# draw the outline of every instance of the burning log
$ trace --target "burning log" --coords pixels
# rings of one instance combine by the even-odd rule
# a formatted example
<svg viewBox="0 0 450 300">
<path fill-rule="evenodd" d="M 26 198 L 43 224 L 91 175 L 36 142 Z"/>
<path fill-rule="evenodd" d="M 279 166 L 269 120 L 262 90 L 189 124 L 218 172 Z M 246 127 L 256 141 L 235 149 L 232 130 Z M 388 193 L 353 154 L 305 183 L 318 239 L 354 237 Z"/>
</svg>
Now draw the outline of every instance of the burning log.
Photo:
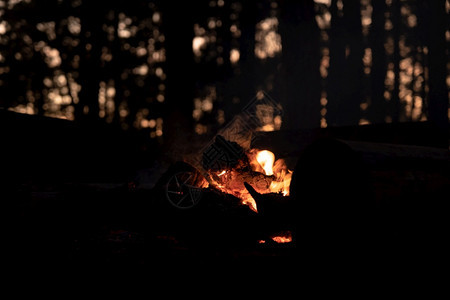
<svg viewBox="0 0 450 300">
<path fill-rule="evenodd" d="M 283 195 L 279 193 L 271 193 L 261 194 L 256 191 L 251 185 L 246 182 L 244 182 L 245 187 L 253 198 L 254 198 L 258 208 L 258 213 L 262 215 L 265 219 L 266 218 L 279 221 L 276 223 L 282 224 L 291 223 L 296 214 L 294 210 L 293 202 L 291 197 Z"/>
<path fill-rule="evenodd" d="M 283 215 L 274 209 L 273 213 L 268 210 L 263 214 L 257 214 L 257 205 L 253 197 L 277 199 L 287 198 L 289 184 L 292 172 L 287 167 L 282 159 L 275 160 L 275 155 L 270 151 L 254 149 L 246 151 L 236 143 L 228 141 L 219 135 L 215 140 L 203 153 L 201 171 L 186 163 L 180 162 L 171 167 L 161 179 L 159 185 L 164 193 L 164 197 L 171 206 L 179 209 L 178 215 L 183 218 L 189 215 L 197 216 L 184 224 L 190 224 L 188 232 L 204 233 L 198 236 L 212 235 L 227 236 L 231 232 L 232 237 L 224 239 L 230 241 L 249 240 L 255 243 L 260 240 L 269 240 L 278 243 L 286 243 L 292 240 L 291 233 L 276 234 L 289 229 L 282 220 Z M 206 233 L 202 226 L 193 226 L 199 222 L 206 223 L 217 233 Z M 189 212 L 181 214 L 182 210 L 189 210 Z M 270 202 L 264 200 L 263 206 Z M 252 188 L 246 188 L 246 184 Z"/>
<path fill-rule="evenodd" d="M 245 187 L 248 191 L 255 201 L 258 209 L 258 213 L 264 221 L 260 223 L 263 228 L 263 231 L 269 234 L 276 234 L 282 231 L 288 231 L 290 235 L 293 230 L 294 230 L 295 220 L 298 215 L 294 202 L 291 197 L 283 195 L 279 193 L 273 193 L 259 194 L 249 183 L 244 183 Z M 292 242 L 292 235 L 290 240 Z M 274 240 L 276 243 L 277 239 Z"/>
<path fill-rule="evenodd" d="M 244 183 L 246 182 L 252 186 L 258 193 L 282 193 L 287 196 L 292 172 L 288 169 L 283 159 L 275 160 L 275 156 L 272 152 L 265 150 L 251 149 L 246 151 L 236 143 L 228 141 L 219 135 L 215 138 L 215 142 L 208 147 L 203 154 L 203 166 L 206 170 L 205 177 L 211 186 L 223 192 L 231 194 L 241 199 L 243 204 L 248 204 L 255 212 L 257 209 L 255 201 L 245 187 Z"/>
</svg>

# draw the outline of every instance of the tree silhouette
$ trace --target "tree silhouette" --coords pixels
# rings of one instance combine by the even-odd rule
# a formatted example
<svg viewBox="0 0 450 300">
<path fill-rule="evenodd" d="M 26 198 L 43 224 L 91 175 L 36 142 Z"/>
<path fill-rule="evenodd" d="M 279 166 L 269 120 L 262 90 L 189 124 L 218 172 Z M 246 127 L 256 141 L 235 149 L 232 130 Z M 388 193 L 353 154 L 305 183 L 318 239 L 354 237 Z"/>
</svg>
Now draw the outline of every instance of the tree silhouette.
<svg viewBox="0 0 450 300">
<path fill-rule="evenodd" d="M 385 21 L 386 3 L 383 1 L 373 1 L 372 25 L 370 30 L 370 34 L 369 38 L 372 55 L 371 84 L 371 104 L 369 107 L 369 120 L 373 123 L 383 123 L 387 112 L 386 101 L 384 95 L 385 87 L 386 63 L 386 57 L 384 45 L 386 38 L 385 29 Z"/>
<path fill-rule="evenodd" d="M 319 31 L 315 19 L 314 2 L 312 1 L 280 1 L 281 12 L 280 25 L 280 32 L 283 44 L 282 53 L 283 74 L 284 82 L 285 115 L 287 128 L 295 129 L 302 128 L 310 128 L 319 127 L 320 121 L 320 77 L 319 68 L 320 60 Z"/>
<path fill-rule="evenodd" d="M 433 1 L 427 2 L 428 5 L 427 10 L 429 12 L 430 20 L 428 31 L 429 40 L 427 41 L 429 46 L 430 92 L 429 96 L 428 109 L 429 119 L 441 128 L 448 131 L 448 111 L 449 105 L 448 86 L 446 86 L 445 79 L 447 75 L 446 61 L 448 64 L 448 54 L 446 54 L 446 50 L 445 31 L 448 30 L 448 16 L 445 12 L 445 0 Z"/>
<path fill-rule="evenodd" d="M 362 61 L 363 53 L 360 6 L 359 1 L 341 1 L 333 0 L 331 6 L 330 52 L 329 88 L 328 93 L 329 107 L 327 115 L 328 124 L 337 126 L 348 125 L 357 125 L 361 116 L 360 111 L 360 104 L 363 98 L 362 85 L 363 66 Z"/>
<path fill-rule="evenodd" d="M 361 121 L 374 123 L 430 120 L 442 128 L 448 127 L 448 102 L 446 36 L 448 14 L 443 0 L 427 2 L 415 0 L 369 1 L 334 0 L 328 1 L 248 0 L 207 0 L 174 4 L 167 1 L 124 1 L 37 0 L 33 1 L 2 1 L 0 8 L 0 107 L 18 112 L 70 119 L 80 123 L 112 126 L 117 129 L 136 132 L 141 137 L 172 141 L 176 132 L 193 132 L 201 122 L 196 134 L 211 133 L 233 117 L 260 89 L 267 92 L 284 107 L 283 127 L 287 129 L 312 128 L 324 126 L 358 125 Z M 256 55 L 260 46 L 255 37 L 271 22 L 270 32 L 277 35 L 277 52 L 263 57 Z M 194 27 L 204 32 L 200 52 L 193 54 Z M 371 26 L 360 22 L 367 5 L 372 7 Z M 194 119 L 192 111 L 202 105 L 202 117 Z M 215 94 L 205 101 L 209 93 Z M 233 62 L 229 57 L 233 50 Z"/>
</svg>

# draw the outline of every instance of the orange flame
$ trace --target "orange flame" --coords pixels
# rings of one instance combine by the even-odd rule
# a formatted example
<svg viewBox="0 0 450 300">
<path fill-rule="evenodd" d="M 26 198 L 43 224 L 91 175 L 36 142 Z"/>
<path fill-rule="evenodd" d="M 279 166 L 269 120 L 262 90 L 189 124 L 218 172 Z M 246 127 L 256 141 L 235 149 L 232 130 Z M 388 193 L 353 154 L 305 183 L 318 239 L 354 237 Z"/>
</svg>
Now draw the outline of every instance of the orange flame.
<svg viewBox="0 0 450 300">
<path fill-rule="evenodd" d="M 266 175 L 273 175 L 273 166 L 275 159 L 275 158 L 274 154 L 270 151 L 266 150 L 262 150 L 257 153 L 256 158 L 257 162 L 258 162 L 265 172 Z"/>
<path fill-rule="evenodd" d="M 264 194 L 267 193 L 281 193 L 286 197 L 289 193 L 289 189 L 292 173 L 287 167 L 285 161 L 282 159 L 275 160 L 275 156 L 271 151 L 265 150 L 260 150 L 252 149 L 247 154 L 252 171 L 250 173 L 245 167 L 241 169 L 239 167 L 222 170 L 215 172 L 212 181 L 213 186 L 221 191 L 235 196 L 241 199 L 242 203 L 248 205 L 253 211 L 257 212 L 256 202 L 244 186 L 244 182 L 251 184 L 257 192 Z"/>
<path fill-rule="evenodd" d="M 292 235 L 290 231 L 288 231 L 279 235 L 271 237 L 273 241 L 275 241 L 277 243 L 287 243 L 292 242 Z"/>
<path fill-rule="evenodd" d="M 276 179 L 272 181 L 269 187 L 269 192 L 274 193 L 281 193 L 285 196 L 289 195 L 289 188 L 291 180 L 292 175 L 292 171 L 288 170 L 285 161 L 281 159 L 275 160 L 275 155 L 270 151 L 267 150 L 257 151 L 256 160 L 262 168 L 266 175 L 274 175 Z"/>
<path fill-rule="evenodd" d="M 226 172 L 226 170 L 224 170 L 217 175 L 220 176 L 221 176 L 225 174 Z"/>
</svg>

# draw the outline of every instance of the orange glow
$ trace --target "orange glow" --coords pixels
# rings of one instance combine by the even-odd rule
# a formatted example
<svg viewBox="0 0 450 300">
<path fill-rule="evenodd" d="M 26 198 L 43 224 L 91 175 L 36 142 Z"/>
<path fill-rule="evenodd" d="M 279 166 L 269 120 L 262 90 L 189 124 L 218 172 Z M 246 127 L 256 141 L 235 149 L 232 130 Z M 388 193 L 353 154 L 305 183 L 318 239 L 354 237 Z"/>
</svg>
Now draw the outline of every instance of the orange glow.
<svg viewBox="0 0 450 300">
<path fill-rule="evenodd" d="M 289 231 L 282 234 L 271 237 L 273 241 L 275 241 L 277 243 L 287 243 L 292 242 L 292 235 Z"/>
<path fill-rule="evenodd" d="M 219 171 L 211 172 L 211 182 L 214 187 L 223 192 L 233 195 L 241 200 L 241 203 L 249 206 L 253 211 L 257 212 L 257 206 L 255 201 L 245 187 L 244 182 L 250 184 L 257 192 L 262 194 L 273 193 L 279 193 L 285 196 L 289 195 L 289 189 L 292 173 L 287 167 L 285 161 L 282 159 L 275 160 L 275 155 L 271 152 L 267 150 L 260 150 L 252 149 L 247 152 L 248 162 L 251 168 L 250 172 L 246 166 L 247 163 L 242 162 L 237 167 Z"/>
<path fill-rule="evenodd" d="M 259 151 L 256 156 L 256 160 L 261 166 L 264 170 L 266 175 L 273 175 L 273 166 L 275 159 L 275 157 L 273 153 L 267 150 L 262 150 L 264 151 Z"/>
</svg>

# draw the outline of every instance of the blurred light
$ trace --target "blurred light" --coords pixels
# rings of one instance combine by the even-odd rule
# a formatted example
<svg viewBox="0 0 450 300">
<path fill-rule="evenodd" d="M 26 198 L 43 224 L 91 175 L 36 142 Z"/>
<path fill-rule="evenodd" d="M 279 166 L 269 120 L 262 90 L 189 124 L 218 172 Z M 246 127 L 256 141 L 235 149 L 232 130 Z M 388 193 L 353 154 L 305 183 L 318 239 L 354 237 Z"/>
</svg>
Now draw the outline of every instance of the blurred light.
<svg viewBox="0 0 450 300">
<path fill-rule="evenodd" d="M 68 18 L 68 28 L 69 32 L 75 35 L 76 35 L 80 34 L 81 30 L 81 23 L 79 18 L 78 17 L 70 16 Z"/>
<path fill-rule="evenodd" d="M 207 126 L 200 124 L 196 124 L 195 128 L 195 132 L 199 135 L 201 135 L 207 133 Z"/>
<path fill-rule="evenodd" d="M 134 74 L 144 76 L 148 74 L 149 68 L 147 64 L 143 64 L 143 65 L 137 67 L 133 69 L 133 72 Z"/>
<path fill-rule="evenodd" d="M 114 87 L 112 86 L 111 86 L 107 88 L 106 92 L 106 96 L 112 98 L 115 96 L 116 91 Z"/>
<path fill-rule="evenodd" d="M 319 4 L 323 4 L 329 6 L 327 7 L 331 6 L 331 0 L 314 0 L 315 3 Z"/>
<path fill-rule="evenodd" d="M 61 59 L 59 51 L 57 49 L 49 47 L 50 46 L 45 46 L 44 45 L 43 50 L 45 57 L 45 61 L 50 68 L 54 68 L 60 66 L 61 62 Z"/>
<path fill-rule="evenodd" d="M 364 72 L 367 76 L 368 75 L 371 73 L 372 59 L 372 52 L 371 48 L 365 48 L 364 53 L 363 60 L 364 68 Z"/>
<path fill-rule="evenodd" d="M 157 69 L 156 67 L 155 73 L 158 77 L 162 77 L 162 76 L 164 73 L 162 69 L 163 68 L 158 67 Z"/>
<path fill-rule="evenodd" d="M 121 108 L 119 111 L 119 116 L 123 118 L 127 116 L 129 113 L 125 108 Z"/>
<path fill-rule="evenodd" d="M 236 64 L 239 61 L 240 57 L 240 53 L 238 49 L 232 49 L 230 52 L 230 61 L 232 64 Z"/>
<path fill-rule="evenodd" d="M 272 18 L 267 18 L 256 25 L 255 42 L 255 54 L 258 58 L 262 59 L 266 59 L 268 57 L 273 57 L 281 52 L 282 48 L 281 40 L 281 36 L 277 32 L 278 23 L 278 19 L 274 17 L 270 17 Z"/>
<path fill-rule="evenodd" d="M 202 101 L 202 109 L 204 112 L 208 112 L 212 111 L 213 106 L 212 99 L 208 97 Z"/>
<path fill-rule="evenodd" d="M 322 78 L 326 78 L 328 75 L 329 62 L 330 58 L 329 55 L 323 55 L 321 59 L 319 70 Z M 326 52 L 328 52 L 327 50 Z"/>
<path fill-rule="evenodd" d="M 38 23 L 36 26 L 36 27 L 39 31 L 44 32 L 47 34 L 47 37 L 50 41 L 55 39 L 56 37 L 55 26 L 55 22 L 53 21 L 49 21 L 51 22 L 46 22 Z"/>
<path fill-rule="evenodd" d="M 225 123 L 225 112 L 222 110 L 218 110 L 217 113 L 217 121 L 219 125 L 221 125 Z"/>
<path fill-rule="evenodd" d="M 386 31 L 389 31 L 393 29 L 393 23 L 390 21 L 392 20 L 386 19 L 385 23 L 385 27 L 384 25 Z"/>
<path fill-rule="evenodd" d="M 325 30 L 329 28 L 330 28 L 331 22 L 331 13 L 328 11 L 327 11 L 322 14 L 323 15 L 317 14 L 315 18 L 318 26 L 321 30 Z"/>
<path fill-rule="evenodd" d="M 372 16 L 373 8 L 370 2 L 370 0 L 362 0 L 361 3 L 361 20 L 362 30 L 363 36 L 368 36 L 370 28 L 370 26 L 372 23 Z"/>
<path fill-rule="evenodd" d="M 161 20 L 161 16 L 159 12 L 155 12 L 152 17 L 152 21 L 155 23 L 159 23 Z"/>
<path fill-rule="evenodd" d="M 142 128 L 146 128 L 149 127 L 149 121 L 145 119 L 142 119 L 140 125 Z"/>
<path fill-rule="evenodd" d="M 147 51 L 145 47 L 139 47 L 141 46 L 137 47 L 136 51 L 136 55 L 139 57 L 141 57 L 147 54 Z"/>
<path fill-rule="evenodd" d="M 359 125 L 369 125 L 370 123 L 370 121 L 366 119 L 363 118 L 359 120 Z"/>
<path fill-rule="evenodd" d="M 216 27 L 216 23 L 215 19 L 210 19 L 208 22 L 208 28 L 213 29 Z"/>
<path fill-rule="evenodd" d="M 0 21 L 0 35 L 2 35 L 6 33 L 8 28 L 8 23 L 6 21 L 2 21 L 1 23 Z"/>
<path fill-rule="evenodd" d="M 193 38 L 192 45 L 193 51 L 195 56 L 201 56 L 201 51 L 204 47 L 205 48 L 207 42 L 207 38 L 197 36 Z"/>
</svg>

